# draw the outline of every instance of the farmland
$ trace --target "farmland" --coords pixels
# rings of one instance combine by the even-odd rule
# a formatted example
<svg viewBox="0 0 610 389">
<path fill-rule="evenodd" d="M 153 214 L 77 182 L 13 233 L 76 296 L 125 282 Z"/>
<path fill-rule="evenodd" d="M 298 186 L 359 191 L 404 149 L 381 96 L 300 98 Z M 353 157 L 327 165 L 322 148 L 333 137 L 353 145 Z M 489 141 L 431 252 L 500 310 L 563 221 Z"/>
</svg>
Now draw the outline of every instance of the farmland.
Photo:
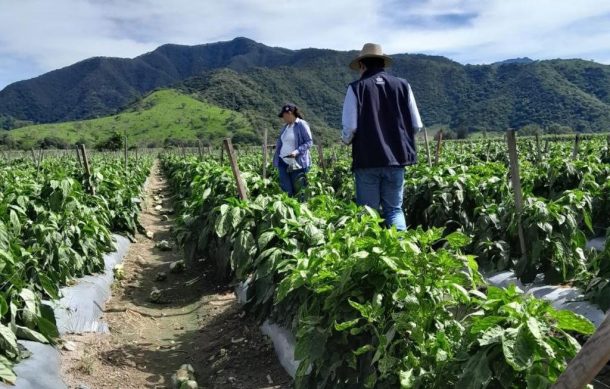
<svg viewBox="0 0 610 389">
<path fill-rule="evenodd" d="M 331 151 L 326 172 L 316 168 L 311 176 L 306 206 L 280 194 L 276 177 L 261 178 L 261 158 L 243 154 L 239 160 L 251 200 L 239 202 L 229 167 L 213 157 L 204 159 L 165 156 L 163 164 L 182 201 L 176 239 L 192 259 L 201 255 L 214 262 L 220 276 L 243 281 L 248 287 L 247 310 L 261 319 L 269 318 L 290 328 L 296 336 L 295 358 L 302 360 L 296 379 L 296 387 L 360 385 L 370 387 L 441 387 L 445 384 L 473 387 L 504 384 L 513 387 L 545 387 L 555 380 L 579 347 L 571 335 L 590 333 L 593 329 L 588 321 L 567 311 L 557 312 L 550 304 L 516 292 L 487 286 L 481 274 L 511 268 L 525 284 L 538 278 L 548 284 L 574 284 L 586 291 L 586 299 L 607 306 L 607 250 L 599 254 L 584 248 L 588 238 L 605 234 L 608 224 L 608 146 L 604 137 L 581 142 L 574 158 L 573 142 L 551 142 L 544 146 L 528 138 L 519 143 L 524 205 L 520 220 L 526 240 L 525 253 L 520 252 L 516 206 L 508 179 L 508 155 L 503 141 L 449 144 L 439 165 L 420 164 L 407 170 L 404 207 L 411 227 L 405 234 L 381 228 L 377 213 L 356 207 L 351 201 L 354 191 L 345 150 Z"/>
<path fill-rule="evenodd" d="M 10 366 L 21 359 L 21 352 L 16 343 L 16 338 L 33 340 L 45 343 L 57 341 L 58 335 L 53 312 L 48 305 L 41 304 L 41 299 L 59 299 L 59 287 L 83 275 L 101 271 L 104 267 L 103 254 L 113 250 L 112 231 L 132 235 L 137 231 L 139 207 L 137 200 L 140 188 L 147 176 L 152 159 L 144 158 L 129 161 L 128 171 L 120 159 L 100 155 L 91 160 L 92 170 L 88 177 L 73 157 L 48 158 L 37 164 L 23 158 L 2 163 L 0 177 L 0 379 L 13 383 L 15 378 Z M 91 194 L 91 187 L 95 187 L 96 195 Z"/>
<path fill-rule="evenodd" d="M 202 257 L 214 270 L 216 281 L 243 287 L 248 318 L 260 322 L 270 319 L 295 335 L 294 357 L 301 361 L 294 381 L 294 387 L 469 387 L 550 387 L 596 327 L 584 317 L 569 311 L 555 309 L 551 303 L 520 292 L 515 286 L 501 288 L 488 284 L 486 277 L 499 271 L 513 271 L 522 284 L 569 285 L 582 289 L 585 300 L 606 309 L 610 303 L 610 249 L 597 252 L 585 247 L 588 239 L 605 236 L 610 224 L 610 154 L 606 137 L 592 137 L 581 140 L 575 152 L 573 138 L 537 142 L 534 138 L 518 139 L 523 208 L 519 211 L 515 202 L 506 143 L 502 139 L 444 143 L 437 163 L 428 164 L 420 147 L 420 162 L 406 170 L 404 207 L 409 227 L 404 233 L 382 227 L 379 215 L 374 210 L 355 206 L 348 148 L 327 148 L 321 162 L 314 151 L 314 169 L 310 172 L 305 204 L 281 193 L 275 169 L 267 165 L 265 178 L 260 148 L 239 148 L 238 161 L 249 199 L 237 199 L 237 188 L 226 154 L 221 158 L 218 150 L 166 150 L 159 155 L 159 163 L 172 191 L 175 222 L 171 232 L 191 272 Z M 117 156 L 101 154 L 92 158 L 93 173 L 88 178 L 73 156 L 51 157 L 37 164 L 25 158 L 3 162 L 0 184 L 0 272 L 3 282 L 0 289 L 0 374 L 5 381 L 14 380 L 10 368 L 20 357 L 14 340 L 18 337 L 53 343 L 58 337 L 51 314 L 39 300 L 58 297 L 58 286 L 102 268 L 101 255 L 112 249 L 110 231 L 135 234 L 138 229 L 139 193 L 153 161 L 151 157 L 130 158 L 127 170 Z M 519 242 L 519 227 L 525 237 L 523 247 Z"/>
</svg>

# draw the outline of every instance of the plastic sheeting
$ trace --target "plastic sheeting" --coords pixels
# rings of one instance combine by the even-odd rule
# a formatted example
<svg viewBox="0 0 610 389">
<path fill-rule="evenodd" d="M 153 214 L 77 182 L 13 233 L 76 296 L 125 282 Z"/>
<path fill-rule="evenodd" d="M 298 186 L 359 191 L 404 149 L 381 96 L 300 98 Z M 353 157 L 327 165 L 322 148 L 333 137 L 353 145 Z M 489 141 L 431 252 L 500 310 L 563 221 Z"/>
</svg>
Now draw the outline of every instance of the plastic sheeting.
<svg viewBox="0 0 610 389">
<path fill-rule="evenodd" d="M 606 239 L 604 237 L 600 237 L 592 239 L 586 243 L 586 249 L 590 249 L 592 248 L 598 251 L 603 251 L 605 247 L 605 245 Z"/>
<path fill-rule="evenodd" d="M 119 235 L 113 235 L 116 240 L 116 251 L 104 255 L 105 269 L 104 273 L 86 276 L 78 280 L 78 283 L 72 286 L 61 288 L 62 297 L 59 301 L 50 303 L 54 309 L 57 324 L 60 334 L 71 333 L 96 332 L 108 332 L 108 325 L 100 320 L 103 312 L 103 306 L 110 296 L 110 290 L 113 280 L 113 267 L 122 262 L 130 243 L 128 239 Z"/>
<path fill-rule="evenodd" d="M 116 251 L 104 255 L 105 271 L 101 274 L 86 276 L 78 280 L 77 284 L 59 289 L 63 296 L 59 301 L 44 301 L 53 307 L 60 334 L 90 332 L 108 332 L 108 325 L 100 320 L 103 307 L 110 295 L 110 288 L 113 281 L 113 269 L 115 265 L 121 263 L 128 250 L 130 242 L 127 238 L 114 234 Z M 20 341 L 18 342 L 22 344 L 33 354 L 28 358 L 22 360 L 13 368 L 17 376 L 16 386 L 9 386 L 0 384 L 0 388 L 27 389 L 62 389 L 67 387 L 60 378 L 60 358 L 59 353 L 53 346 L 36 342 Z"/>
<path fill-rule="evenodd" d="M 557 309 L 565 309 L 582 315 L 587 318 L 599 328 L 605 317 L 605 313 L 595 305 L 584 300 L 584 295 L 580 289 L 573 287 L 568 287 L 556 285 L 545 285 L 542 280 L 542 276 L 538 275 L 533 283 L 525 285 L 518 280 L 513 271 L 502 271 L 495 274 L 484 276 L 488 283 L 495 286 L 504 288 L 513 283 L 520 292 L 526 293 L 549 301 Z M 586 245 L 587 250 L 593 248 L 599 251 L 604 250 L 606 238 L 600 237 L 588 241 Z"/>
<path fill-rule="evenodd" d="M 289 375 L 294 378 L 299 365 L 299 361 L 294 360 L 295 338 L 290 331 L 273 323 L 268 320 L 266 320 L 261 327 L 261 332 L 272 340 L 276 353 L 281 364 Z"/>
<path fill-rule="evenodd" d="M 603 322 L 605 315 L 603 311 L 593 304 L 583 300 L 584 296 L 581 290 L 577 288 L 554 285 L 544 285 L 538 280 L 530 284 L 525 285 L 520 282 L 512 271 L 504 271 L 485 277 L 488 283 L 494 286 L 504 288 L 511 284 L 515 284 L 520 292 L 533 295 L 537 298 L 541 298 L 548 301 L 557 309 L 566 309 L 582 315 L 589 319 L 598 327 Z"/>
<path fill-rule="evenodd" d="M 294 336 L 291 331 L 267 320 L 266 319 L 260 328 L 262 333 L 270 338 L 273 344 L 278 359 L 285 370 L 292 378 L 294 378 L 300 362 L 295 360 L 294 355 L 296 341 Z M 246 303 L 249 284 L 249 280 L 236 284 L 235 291 L 238 303 L 242 305 Z"/>
<path fill-rule="evenodd" d="M 43 301 L 53 307 L 60 334 L 71 333 L 96 332 L 108 332 L 108 325 L 100 320 L 103 312 L 103 306 L 110 296 L 110 290 L 113 279 L 113 269 L 115 265 L 121 263 L 128 250 L 130 242 L 127 238 L 114 234 L 116 251 L 104 255 L 105 268 L 104 273 L 86 276 L 78 280 L 77 284 L 59 289 L 63 296 L 59 301 Z M 14 369 L 17 376 L 16 386 L 9 386 L 0 384 L 0 388 L 27 389 L 62 389 L 67 387 L 60 378 L 60 358 L 59 353 L 53 346 L 29 341 L 18 341 L 23 344 L 33 355 L 19 362 Z"/>
<path fill-rule="evenodd" d="M 16 374 L 17 378 L 15 385 L 11 386 L 0 383 L 0 388 L 23 389 L 63 389 L 67 387 L 62 381 L 60 375 L 60 357 L 59 353 L 53 346 L 46 344 L 24 340 L 18 342 L 29 350 L 32 354 L 29 358 L 23 360 L 15 366 L 14 370 Z"/>
</svg>

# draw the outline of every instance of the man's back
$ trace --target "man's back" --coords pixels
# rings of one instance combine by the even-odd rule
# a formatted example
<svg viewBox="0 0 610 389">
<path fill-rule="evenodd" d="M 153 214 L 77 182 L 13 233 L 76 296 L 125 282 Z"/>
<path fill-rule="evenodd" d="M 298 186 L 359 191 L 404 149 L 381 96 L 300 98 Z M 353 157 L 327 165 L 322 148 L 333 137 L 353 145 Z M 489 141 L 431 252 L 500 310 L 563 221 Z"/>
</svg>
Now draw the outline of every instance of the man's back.
<svg viewBox="0 0 610 389">
<path fill-rule="evenodd" d="M 358 103 L 357 119 L 357 130 L 352 143 L 353 151 L 353 168 L 369 168 L 374 167 L 405 166 L 416 163 L 415 136 L 409 102 L 409 86 L 406 80 L 387 74 L 382 68 L 365 72 L 361 78 L 350 85 Z"/>
</svg>

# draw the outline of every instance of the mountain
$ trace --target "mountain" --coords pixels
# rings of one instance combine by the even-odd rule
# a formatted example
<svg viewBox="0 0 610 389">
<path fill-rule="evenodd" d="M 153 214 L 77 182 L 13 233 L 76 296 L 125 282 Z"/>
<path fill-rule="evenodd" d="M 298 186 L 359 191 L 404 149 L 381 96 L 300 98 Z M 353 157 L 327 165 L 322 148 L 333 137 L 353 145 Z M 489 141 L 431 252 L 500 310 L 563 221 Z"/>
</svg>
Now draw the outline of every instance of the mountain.
<svg viewBox="0 0 610 389">
<path fill-rule="evenodd" d="M 12 142 L 12 146 L 28 149 L 32 147 L 64 147 L 78 142 L 93 146 L 103 143 L 115 133 L 128 135 L 128 144 L 133 145 L 160 147 L 164 145 L 186 143 L 194 144 L 200 139 L 204 145 L 217 144 L 229 134 L 237 143 L 251 143 L 259 140 L 249 121 L 240 113 L 203 102 L 171 89 L 165 89 L 151 93 L 128 107 L 119 114 L 94 119 L 27 126 L 6 133 L 11 138 L 3 143 Z"/>
<path fill-rule="evenodd" d="M 493 63 L 492 65 L 517 64 L 526 64 L 534 62 L 534 60 L 533 60 L 528 57 L 518 57 L 520 58 L 509 59 Z"/>
<path fill-rule="evenodd" d="M 350 71 L 347 65 L 356 52 L 315 49 L 291 50 L 267 46 L 245 38 L 237 38 L 231 41 L 192 46 L 164 45 L 151 52 L 132 59 L 106 58 L 92 58 L 32 79 L 11 84 L 0 92 L 0 116 L 45 123 L 90 118 L 117 113 L 151 91 L 160 88 L 171 87 L 202 101 L 243 114 L 255 131 L 260 134 L 263 128 L 276 128 L 279 124 L 275 114 L 281 104 L 289 100 L 300 105 L 317 135 L 335 137 L 340 124 L 341 107 L 347 84 L 358 77 L 356 72 Z M 463 65 L 440 56 L 393 54 L 394 65 L 389 72 L 408 79 L 411 84 L 425 124 L 449 126 L 454 129 L 479 130 L 503 130 L 533 124 L 544 126 L 563 125 L 578 131 L 600 131 L 610 129 L 610 66 L 582 60 L 528 61 L 527 57 L 489 65 Z"/>
</svg>

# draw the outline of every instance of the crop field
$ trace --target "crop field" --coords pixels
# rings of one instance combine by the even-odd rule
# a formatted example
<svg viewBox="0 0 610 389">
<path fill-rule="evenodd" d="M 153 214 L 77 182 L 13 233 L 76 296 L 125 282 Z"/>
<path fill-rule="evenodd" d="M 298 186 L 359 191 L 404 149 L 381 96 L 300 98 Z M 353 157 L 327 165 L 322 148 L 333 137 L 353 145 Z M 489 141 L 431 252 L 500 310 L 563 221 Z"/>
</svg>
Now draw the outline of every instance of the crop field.
<svg viewBox="0 0 610 389">
<path fill-rule="evenodd" d="M 488 284 L 489 275 L 510 270 L 521 283 L 579 288 L 585 301 L 606 310 L 610 305 L 610 246 L 598 252 L 586 245 L 592 238 L 605 238 L 610 226 L 610 150 L 606 137 L 582 137 L 576 145 L 573 138 L 547 139 L 521 138 L 517 140 L 522 204 L 516 203 L 507 145 L 503 139 L 443 143 L 437 154 L 431 141 L 431 164 L 422 145 L 419 164 L 406 168 L 404 200 L 408 229 L 403 232 L 385 228 L 377 211 L 355 205 L 349 147 L 331 147 L 320 154 L 312 149 L 314 165 L 309 174 L 304 203 L 284 195 L 279 188 L 277 172 L 270 164 L 264 166 L 262 148 L 240 147 L 236 157 L 249 199 L 238 199 L 236 181 L 226 153 L 216 150 L 162 150 L 158 163 L 172 191 L 175 220 L 171 231 L 189 272 L 201 258 L 213 267 L 216 279 L 244 290 L 246 315 L 257 322 L 271 321 L 289 330 L 295 337 L 294 358 L 300 362 L 293 385 L 298 388 L 448 388 L 550 388 L 596 328 L 587 318 L 569 310 L 557 310 L 551 302 L 523 293 L 514 285 L 503 288 Z M 12 367 L 23 357 L 17 338 L 55 344 L 59 337 L 51 309 L 41 301 L 59 298 L 59 287 L 103 268 L 102 254 L 113 250 L 111 231 L 133 236 L 139 231 L 140 192 L 154 162 L 152 155 L 131 156 L 127 163 L 118 155 L 101 153 L 91 156 L 89 175 L 72 153 L 35 161 L 27 157 L 0 159 L 0 379 L 10 383 L 16 379 Z"/>
<path fill-rule="evenodd" d="M 375 211 L 355 206 L 348 149 L 327 150 L 323 171 L 319 162 L 310 174 L 305 205 L 282 195 L 273 170 L 271 177 L 262 178 L 262 153 L 243 152 L 237 157 L 250 200 L 236 200 L 236 185 L 227 162 L 220 163 L 217 154 L 202 158 L 166 154 L 161 162 L 180 200 L 176 238 L 189 259 L 202 256 L 215 263 L 218 275 L 247 284 L 247 310 L 261 320 L 268 318 L 289 328 L 296 337 L 295 358 L 301 361 L 295 382 L 296 387 L 549 387 L 595 328 L 588 320 L 569 311 L 556 311 L 549 302 L 518 293 L 514 287 L 502 289 L 488 285 L 482 275 L 512 268 L 522 283 L 536 281 L 551 285 L 575 285 L 584 291 L 585 299 L 605 309 L 610 305 L 608 279 L 609 250 L 598 252 L 585 248 L 588 239 L 605 235 L 609 226 L 610 160 L 606 138 L 598 137 L 581 141 L 575 150 L 573 138 L 544 142 L 526 138 L 519 141 L 523 210 L 517 213 L 509 176 L 509 158 L 504 140 L 445 144 L 439 163 L 428 166 L 421 150 L 419 165 L 407 168 L 404 201 L 409 229 L 405 234 L 383 228 Z M 524 234 L 524 253 L 519 243 L 519 223 Z"/>
<path fill-rule="evenodd" d="M 49 343 L 57 340 L 58 334 L 52 309 L 40 301 L 59 298 L 58 288 L 83 275 L 101 271 L 105 267 L 101 255 L 114 249 L 111 232 L 134 234 L 138 226 L 139 205 L 137 201 L 140 189 L 146 178 L 152 161 L 150 157 L 130 159 L 127 171 L 122 160 L 113 156 L 96 155 L 92 158 L 90 175 L 86 175 L 72 154 L 42 159 L 34 163 L 31 158 L 18 158 L 0 162 L 0 379 L 12 383 L 15 379 L 11 366 L 22 358 L 23 351 L 17 345 L 17 338 Z M 95 187 L 95 196 L 91 192 L 90 187 Z"/>
</svg>

